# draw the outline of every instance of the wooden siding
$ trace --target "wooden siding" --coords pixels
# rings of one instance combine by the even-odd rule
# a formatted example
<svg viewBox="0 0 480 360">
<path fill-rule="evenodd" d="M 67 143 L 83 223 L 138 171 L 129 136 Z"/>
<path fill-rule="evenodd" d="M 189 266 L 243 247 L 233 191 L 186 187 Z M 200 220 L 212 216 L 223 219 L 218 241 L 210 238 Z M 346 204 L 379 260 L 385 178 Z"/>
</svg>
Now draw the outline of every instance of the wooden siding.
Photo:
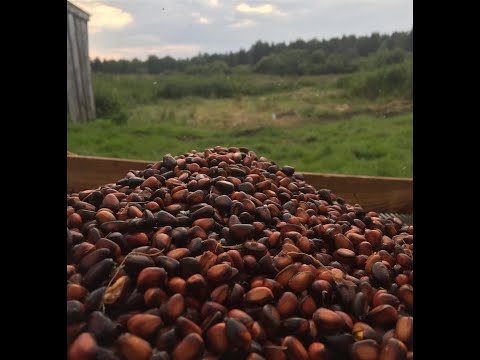
<svg viewBox="0 0 480 360">
<path fill-rule="evenodd" d="M 87 23 L 89 15 L 74 5 L 67 1 L 67 106 L 71 117 L 74 122 L 84 122 L 94 120 L 96 116 L 95 111 L 95 105 L 91 80 L 91 72 L 88 48 L 88 34 Z"/>
</svg>

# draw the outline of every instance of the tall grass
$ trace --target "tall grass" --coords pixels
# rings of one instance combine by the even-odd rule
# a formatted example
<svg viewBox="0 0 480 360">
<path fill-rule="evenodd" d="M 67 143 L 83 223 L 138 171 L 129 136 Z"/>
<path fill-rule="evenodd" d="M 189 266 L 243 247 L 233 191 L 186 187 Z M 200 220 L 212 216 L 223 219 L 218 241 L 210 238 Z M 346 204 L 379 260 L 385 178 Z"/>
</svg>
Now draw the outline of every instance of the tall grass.
<svg viewBox="0 0 480 360">
<path fill-rule="evenodd" d="M 294 90 L 303 87 L 316 86 L 329 81 L 333 76 L 319 76 L 305 77 L 291 76 L 285 77 L 250 74 L 233 74 L 229 75 L 215 74 L 210 76 L 202 75 L 191 75 L 178 73 L 165 75 L 118 75 L 93 73 L 93 84 L 95 96 L 100 98 L 100 103 L 115 103 L 119 101 L 122 106 L 127 106 L 153 103 L 160 99 L 178 99 L 190 96 L 195 96 L 207 98 L 228 98 L 245 95 L 261 95 Z M 108 102 L 103 99 L 108 97 L 112 97 Z"/>
</svg>

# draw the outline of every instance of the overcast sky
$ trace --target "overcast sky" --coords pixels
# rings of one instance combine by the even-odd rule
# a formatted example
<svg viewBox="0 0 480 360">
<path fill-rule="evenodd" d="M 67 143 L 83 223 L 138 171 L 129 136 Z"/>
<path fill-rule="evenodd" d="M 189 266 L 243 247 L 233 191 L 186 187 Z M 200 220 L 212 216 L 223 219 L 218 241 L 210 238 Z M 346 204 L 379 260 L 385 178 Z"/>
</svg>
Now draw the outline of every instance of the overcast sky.
<svg viewBox="0 0 480 360">
<path fill-rule="evenodd" d="M 272 42 L 293 41 L 299 38 L 306 39 L 339 37 L 343 35 L 368 35 L 373 32 L 388 33 L 395 31 L 409 31 L 413 25 L 413 0 L 273 0 L 269 1 L 257 0 L 102 0 L 72 0 L 71 2 L 90 13 L 89 30 L 90 58 L 97 57 L 111 59 L 131 59 L 135 57 L 144 60 L 150 53 L 162 57 L 169 55 L 176 58 L 192 57 L 201 52 L 206 53 L 236 51 L 242 48 L 247 49 L 258 40 Z"/>
</svg>

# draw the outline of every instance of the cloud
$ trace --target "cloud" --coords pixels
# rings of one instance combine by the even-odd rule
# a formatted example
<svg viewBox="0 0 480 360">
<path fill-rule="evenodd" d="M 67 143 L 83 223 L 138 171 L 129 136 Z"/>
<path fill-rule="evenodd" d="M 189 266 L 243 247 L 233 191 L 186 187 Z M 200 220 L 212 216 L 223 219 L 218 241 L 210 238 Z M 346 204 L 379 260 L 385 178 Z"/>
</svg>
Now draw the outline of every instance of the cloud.
<svg viewBox="0 0 480 360">
<path fill-rule="evenodd" d="M 197 20 L 198 23 L 203 24 L 208 24 L 211 22 L 205 17 L 199 17 Z"/>
<path fill-rule="evenodd" d="M 195 19 L 195 22 L 199 24 L 210 24 L 211 22 L 207 17 L 203 16 L 199 13 L 197 12 L 195 12 L 191 14 Z"/>
<path fill-rule="evenodd" d="M 267 14 L 272 12 L 273 10 L 273 6 L 269 4 L 262 5 L 256 6 L 251 6 L 245 3 L 240 3 L 236 8 L 237 11 L 247 13 L 254 13 Z"/>
<path fill-rule="evenodd" d="M 143 46 L 125 47 L 113 48 L 105 50 L 93 48 L 89 51 L 90 58 L 111 59 L 131 59 L 135 57 L 145 60 L 148 55 L 155 55 L 161 58 L 168 55 L 177 58 L 183 58 L 195 56 L 200 52 L 200 45 L 188 44 L 166 44 L 168 45 L 154 46 Z"/>
<path fill-rule="evenodd" d="M 280 11 L 270 4 L 267 4 L 255 6 L 251 6 L 245 3 L 240 3 L 242 4 L 237 5 L 236 10 L 243 13 L 269 14 L 277 15 L 282 16 L 286 15 L 286 13 Z"/>
<path fill-rule="evenodd" d="M 90 14 L 90 19 L 88 24 L 90 33 L 94 34 L 106 30 L 121 29 L 133 22 L 133 16 L 129 13 L 117 7 L 107 5 L 101 2 L 89 0 L 77 0 L 75 3 Z"/>
<path fill-rule="evenodd" d="M 217 7 L 221 6 L 218 0 L 207 0 L 208 4 L 213 7 Z"/>
<path fill-rule="evenodd" d="M 256 22 L 250 19 L 244 19 L 229 25 L 228 26 L 228 27 L 233 28 L 241 28 L 252 27 L 256 25 Z"/>
</svg>

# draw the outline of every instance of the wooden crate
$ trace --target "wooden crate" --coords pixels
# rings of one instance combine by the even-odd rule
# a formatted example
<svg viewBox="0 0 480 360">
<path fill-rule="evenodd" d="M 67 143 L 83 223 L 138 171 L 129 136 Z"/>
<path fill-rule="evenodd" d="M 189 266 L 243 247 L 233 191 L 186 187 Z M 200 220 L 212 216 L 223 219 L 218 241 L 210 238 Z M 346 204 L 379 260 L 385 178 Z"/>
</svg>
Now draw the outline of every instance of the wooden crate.
<svg viewBox="0 0 480 360">
<path fill-rule="evenodd" d="M 413 214 L 413 180 L 409 178 L 398 178 L 363 176 L 341 175 L 303 172 L 306 181 L 317 189 L 327 188 L 351 204 L 359 203 L 366 211 L 384 212 L 406 214 Z M 82 156 L 77 155 L 67 152 L 67 192 L 76 192 L 87 189 L 92 189 L 102 185 L 115 182 L 124 177 L 129 170 L 143 170 L 147 164 L 151 164 L 154 161 L 148 161 Z"/>
</svg>

